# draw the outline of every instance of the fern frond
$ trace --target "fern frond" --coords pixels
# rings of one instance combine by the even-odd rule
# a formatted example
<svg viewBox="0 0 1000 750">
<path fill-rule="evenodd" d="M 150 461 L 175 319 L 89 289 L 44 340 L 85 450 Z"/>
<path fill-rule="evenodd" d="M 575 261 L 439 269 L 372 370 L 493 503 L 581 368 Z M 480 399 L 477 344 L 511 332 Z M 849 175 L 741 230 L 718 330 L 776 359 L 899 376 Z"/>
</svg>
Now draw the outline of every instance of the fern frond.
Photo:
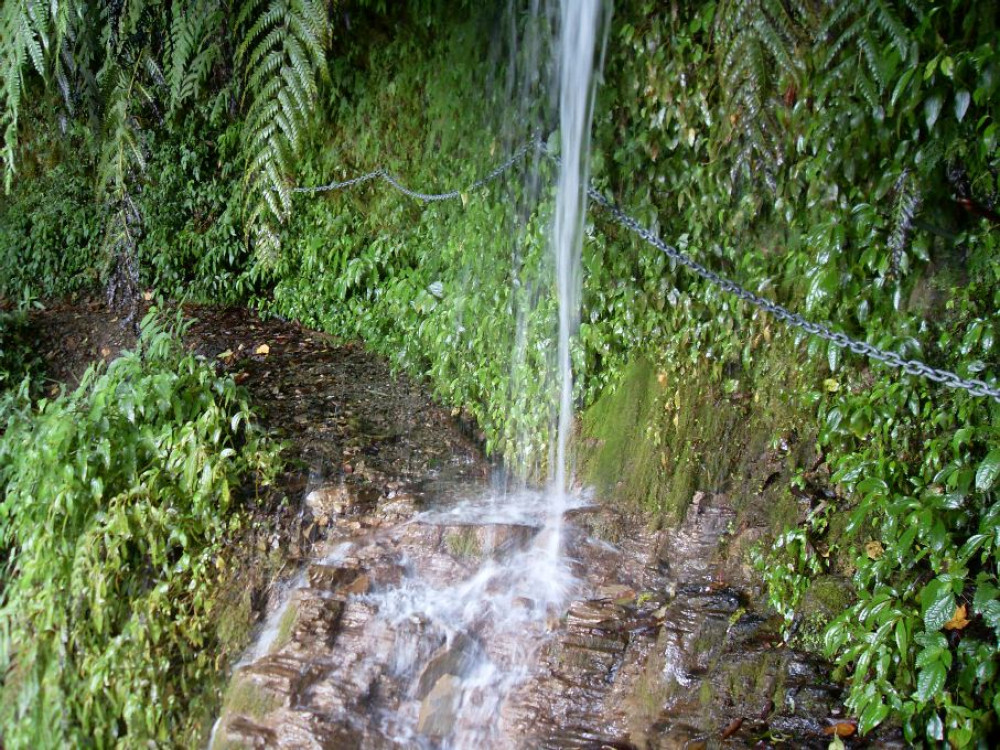
<svg viewBox="0 0 1000 750">
<path fill-rule="evenodd" d="M 878 25 L 885 31 L 893 45 L 897 48 L 901 56 L 906 59 L 911 41 L 911 35 L 909 30 L 890 7 L 882 0 L 876 0 L 872 4 L 872 12 Z"/>
<path fill-rule="evenodd" d="M 5 186 L 9 190 L 15 169 L 15 155 L 19 115 L 25 83 L 25 74 L 28 67 L 43 79 L 49 79 L 51 68 L 57 65 L 63 37 L 67 34 L 71 17 L 69 12 L 70 0 L 43 2 L 36 0 L 7 0 L 0 7 L 0 125 L 5 126 L 0 158 L 3 164 Z"/>
<path fill-rule="evenodd" d="M 237 16 L 242 38 L 236 49 L 237 64 L 241 65 L 244 83 L 243 99 L 246 109 L 244 150 L 245 168 L 244 191 L 244 216 L 248 231 L 262 260 L 276 259 L 280 246 L 278 228 L 287 218 L 291 210 L 291 194 L 288 184 L 294 161 L 318 98 L 317 78 L 325 73 L 325 54 L 328 25 L 326 6 L 322 0 L 246 0 L 241 6 Z"/>
<path fill-rule="evenodd" d="M 891 253 L 891 265 L 893 273 L 898 275 L 902 267 L 902 263 L 905 251 L 909 243 L 909 238 L 912 232 L 914 218 L 920 206 L 922 197 L 920 191 L 915 185 L 910 171 L 905 169 L 897 180 L 895 186 L 895 201 L 893 209 L 892 226 L 888 243 L 888 247 Z"/>
<path fill-rule="evenodd" d="M 197 97 L 221 55 L 222 47 L 218 40 L 224 17 L 215 0 L 196 0 L 189 2 L 174 0 L 171 13 L 171 27 L 166 58 L 168 62 L 166 79 L 169 88 L 170 108 L 174 110 L 186 101 Z"/>
<path fill-rule="evenodd" d="M 782 133 L 774 111 L 780 107 L 780 85 L 798 81 L 803 70 L 797 45 L 806 37 L 806 24 L 812 22 L 808 5 L 778 0 L 731 0 L 716 13 L 715 45 L 719 55 L 719 81 L 724 104 L 735 130 L 733 164 L 730 175 L 734 185 L 739 176 L 752 177 L 759 174 L 768 183 L 772 183 L 774 169 L 783 163 Z"/>
<path fill-rule="evenodd" d="M 833 5 L 819 28 L 817 41 L 826 48 L 821 67 L 829 72 L 837 67 L 846 55 L 853 60 L 856 70 L 854 81 L 844 77 L 845 89 L 858 92 L 873 109 L 880 107 L 888 86 L 889 72 L 898 61 L 893 57 L 893 49 L 903 63 L 909 62 L 912 54 L 913 34 L 893 8 L 883 0 L 868 2 L 861 0 L 850 0 Z M 909 0 L 913 15 L 918 19 L 923 16 L 921 0 Z"/>
</svg>

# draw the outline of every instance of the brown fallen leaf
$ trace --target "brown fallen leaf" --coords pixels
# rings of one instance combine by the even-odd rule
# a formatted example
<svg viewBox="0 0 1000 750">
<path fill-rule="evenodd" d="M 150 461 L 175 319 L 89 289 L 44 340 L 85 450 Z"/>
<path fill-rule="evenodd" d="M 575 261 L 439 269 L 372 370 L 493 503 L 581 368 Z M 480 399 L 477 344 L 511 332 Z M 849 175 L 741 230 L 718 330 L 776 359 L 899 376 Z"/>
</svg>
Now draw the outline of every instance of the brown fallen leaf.
<svg viewBox="0 0 1000 750">
<path fill-rule="evenodd" d="M 965 603 L 957 606 L 951 619 L 943 625 L 944 629 L 949 630 L 963 630 L 970 622 L 967 618 L 967 609 Z"/>
<path fill-rule="evenodd" d="M 823 734 L 827 736 L 846 737 L 852 736 L 856 731 L 856 724 L 842 721 L 829 726 L 823 730 Z"/>
<path fill-rule="evenodd" d="M 870 541 L 865 546 L 866 554 L 869 559 L 876 560 L 880 559 L 884 553 L 884 546 L 878 541 Z"/>
<path fill-rule="evenodd" d="M 744 717 L 739 717 L 732 720 L 722 733 L 721 738 L 726 739 L 730 737 L 740 730 L 744 720 Z"/>
<path fill-rule="evenodd" d="M 265 356 L 269 354 L 270 350 L 269 345 L 265 344 L 262 344 L 255 349 L 255 354 L 259 355 L 263 355 Z"/>
</svg>

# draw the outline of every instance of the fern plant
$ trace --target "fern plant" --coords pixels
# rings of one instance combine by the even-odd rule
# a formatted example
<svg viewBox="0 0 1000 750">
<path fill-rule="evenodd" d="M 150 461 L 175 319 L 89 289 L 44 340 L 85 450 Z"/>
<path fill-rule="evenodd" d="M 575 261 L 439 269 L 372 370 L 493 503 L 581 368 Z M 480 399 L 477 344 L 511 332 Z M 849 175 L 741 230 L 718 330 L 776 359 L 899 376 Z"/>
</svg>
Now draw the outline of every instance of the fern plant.
<svg viewBox="0 0 1000 750">
<path fill-rule="evenodd" d="M 734 147 L 730 179 L 735 188 L 741 176 L 748 178 L 760 175 L 773 187 L 775 170 L 784 162 L 781 127 L 776 115 L 783 97 L 794 91 L 803 71 L 799 47 L 805 37 L 807 9 L 794 3 L 788 5 L 780 0 L 728 0 L 716 14 L 715 46 L 717 50 L 720 88 L 729 128 L 722 140 L 722 145 Z"/>
<path fill-rule="evenodd" d="M 194 0 L 190 2 L 175 0 L 172 5 L 170 32 L 165 53 L 166 65 L 166 81 L 168 86 L 171 111 L 176 112 L 183 104 L 198 98 L 223 52 L 223 41 L 220 34 L 224 18 L 221 6 L 213 0 Z"/>
<path fill-rule="evenodd" d="M 317 78 L 325 72 L 325 50 L 328 27 L 326 7 L 322 0 L 245 0 L 236 21 L 243 39 L 237 48 L 237 60 L 244 72 L 245 127 L 245 197 L 246 225 L 252 231 L 255 247 L 262 260 L 274 260 L 281 246 L 277 230 L 291 212 L 291 195 L 287 177 L 293 173 L 293 163 L 318 96 Z"/>
<path fill-rule="evenodd" d="M 146 136 L 169 116 L 179 118 L 211 88 L 239 94 L 242 116 L 245 172 L 243 201 L 246 235 L 263 258 L 274 259 L 280 247 L 279 228 L 291 212 L 290 185 L 293 163 L 318 96 L 318 82 L 324 73 L 329 27 L 325 0 L 246 0 L 240 4 L 220 3 L 216 0 L 174 0 L 170 6 L 134 0 L 106 4 L 89 0 L 9 0 L 0 11 L 0 126 L 3 130 L 1 157 L 8 191 L 14 178 L 20 114 L 31 86 L 42 94 L 58 92 L 63 102 L 63 117 L 77 118 L 93 132 L 95 173 L 98 198 L 107 206 L 106 246 L 113 266 L 120 269 L 125 255 L 135 260 L 134 248 L 142 223 L 135 198 L 145 181 Z M 225 59 L 228 51 L 238 66 L 235 74 Z M 102 123 L 94 133 L 93 122 Z"/>
<path fill-rule="evenodd" d="M 71 23 L 78 17 L 76 2 L 42 2 L 35 0 L 9 0 L 0 6 L 0 128 L 4 129 L 0 156 L 3 166 L 5 187 L 9 191 L 15 168 L 15 152 L 19 119 L 23 96 L 27 84 L 26 75 L 32 73 L 47 79 L 56 79 L 64 91 L 68 91 L 65 81 L 63 50 L 66 37 L 72 35 Z"/>
</svg>

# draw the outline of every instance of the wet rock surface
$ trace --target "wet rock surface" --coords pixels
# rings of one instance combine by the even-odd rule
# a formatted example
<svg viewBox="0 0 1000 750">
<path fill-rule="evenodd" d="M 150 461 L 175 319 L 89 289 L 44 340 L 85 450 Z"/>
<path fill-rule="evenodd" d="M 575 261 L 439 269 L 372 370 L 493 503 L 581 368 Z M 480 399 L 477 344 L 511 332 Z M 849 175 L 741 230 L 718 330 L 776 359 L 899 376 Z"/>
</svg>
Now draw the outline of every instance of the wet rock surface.
<svg viewBox="0 0 1000 750">
<path fill-rule="evenodd" d="M 481 622 L 466 619 L 463 631 L 435 627 L 434 616 L 401 615 L 393 593 L 422 585 L 437 587 L 444 602 L 452 588 L 538 543 L 546 527 L 524 520 L 458 524 L 446 513 L 413 516 L 402 522 L 387 498 L 368 511 L 360 534 L 338 518 L 330 524 L 326 558 L 311 565 L 277 618 L 286 621 L 287 639 L 280 634 L 237 670 L 229 694 L 263 691 L 256 704 L 274 704 L 269 714 L 253 716 L 231 703 L 219 721 L 215 746 L 385 748 L 407 747 L 568 748 L 827 747 L 824 727 L 843 716 L 839 688 L 829 681 L 827 666 L 783 647 L 774 621 L 754 610 L 741 581 L 724 581 L 724 543 L 734 517 L 725 497 L 697 494 L 678 529 L 656 532 L 603 508 L 577 509 L 564 536 L 575 584 L 561 611 L 534 614 L 528 644 L 487 621 L 499 613 L 484 608 Z M 495 705 L 476 692 L 477 663 L 515 670 L 517 658 L 528 656 L 528 666 Z M 531 612 L 539 603 L 529 594 L 504 600 L 509 608 Z M 614 527 L 627 542 L 614 545 L 601 537 Z M 349 582 L 364 578 L 366 585 L 352 592 Z M 478 699 L 487 711 L 469 710 Z"/>
</svg>

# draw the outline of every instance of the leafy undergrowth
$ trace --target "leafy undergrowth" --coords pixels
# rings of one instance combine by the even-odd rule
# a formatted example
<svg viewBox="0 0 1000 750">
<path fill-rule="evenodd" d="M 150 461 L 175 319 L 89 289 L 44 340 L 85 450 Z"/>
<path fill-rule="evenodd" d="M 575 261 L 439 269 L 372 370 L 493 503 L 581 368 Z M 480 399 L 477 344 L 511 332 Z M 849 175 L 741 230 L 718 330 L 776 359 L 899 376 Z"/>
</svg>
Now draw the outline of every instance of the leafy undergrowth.
<svg viewBox="0 0 1000 750">
<path fill-rule="evenodd" d="M 41 362 L 38 352 L 29 330 L 27 315 L 22 311 L 0 311 L 0 394 L 10 389 L 19 383 L 26 377 L 36 374 L 39 370 Z"/>
<path fill-rule="evenodd" d="M 242 494 L 271 481 L 277 465 L 275 448 L 250 424 L 250 412 L 232 379 L 220 376 L 179 344 L 180 322 L 168 327 L 153 313 L 144 320 L 139 345 L 106 367 L 89 370 L 76 392 L 32 405 L 24 393 L 6 398 L 3 407 L 4 432 L 0 440 L 0 542 L 5 570 L 0 612 L 0 729 L 5 747 L 139 746 L 149 743 L 186 745 L 204 735 L 220 672 L 216 659 L 224 627 L 213 601 L 224 574 L 223 545 L 245 522 L 239 507 Z"/>
</svg>

